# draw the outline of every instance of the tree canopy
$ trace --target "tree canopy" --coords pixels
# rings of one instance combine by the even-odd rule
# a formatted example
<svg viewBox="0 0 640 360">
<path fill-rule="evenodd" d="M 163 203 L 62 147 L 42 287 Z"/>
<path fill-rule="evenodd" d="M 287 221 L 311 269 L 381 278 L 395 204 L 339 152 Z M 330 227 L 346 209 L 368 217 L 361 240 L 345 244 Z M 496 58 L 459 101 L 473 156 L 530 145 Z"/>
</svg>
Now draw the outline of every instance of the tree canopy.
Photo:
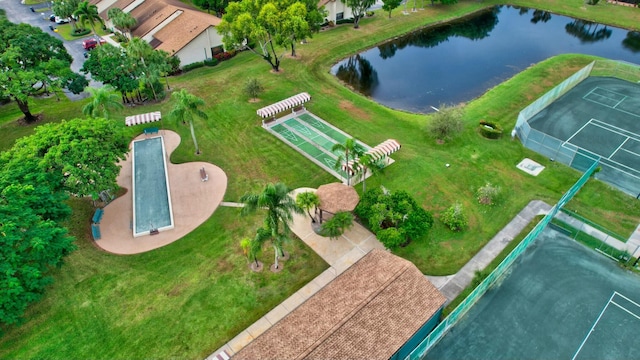
<svg viewBox="0 0 640 360">
<path fill-rule="evenodd" d="M 50 183 L 52 191 L 64 191 L 79 197 L 88 196 L 96 197 L 103 190 L 117 188 L 116 179 L 120 169 L 116 162 L 123 159 L 128 150 L 128 141 L 124 134 L 124 124 L 111 122 L 104 119 L 75 119 L 73 120 L 47 124 L 37 127 L 33 135 L 19 139 L 10 151 L 3 153 L 0 159 L 0 164 L 7 171 L 15 171 L 19 173 L 27 171 L 52 175 L 53 179 Z M 23 169 L 28 165 L 35 165 L 30 169 Z"/>
<path fill-rule="evenodd" d="M 0 227 L 0 324 L 14 324 L 20 322 L 29 304 L 40 299 L 46 287 L 53 281 L 48 274 L 51 268 L 62 266 L 64 257 L 75 249 L 74 240 L 60 223 L 68 217 L 70 210 L 65 201 L 70 194 L 81 196 L 92 195 L 103 189 L 115 188 L 115 178 L 120 170 L 116 163 L 128 150 L 128 141 L 124 133 L 124 125 L 117 126 L 105 119 L 76 119 L 57 123 L 51 123 L 37 127 L 33 135 L 18 140 L 11 149 L 0 154 Z"/>
<path fill-rule="evenodd" d="M 68 54 L 61 41 L 44 32 L 40 29 L 27 24 L 16 24 L 9 22 L 5 17 L 0 17 L 0 97 L 8 97 L 15 101 L 25 116 L 26 122 L 32 122 L 36 120 L 35 116 L 31 114 L 29 107 L 29 98 L 48 88 L 55 91 L 69 86 L 79 75 L 72 72 L 70 68 L 72 57 Z M 71 87 L 76 92 L 77 88 Z"/>
<path fill-rule="evenodd" d="M 229 48 L 248 47 L 251 51 L 260 56 L 271 65 L 274 71 L 279 71 L 280 61 L 285 52 L 279 55 L 277 47 L 292 47 L 292 56 L 295 56 L 295 41 L 311 36 L 312 29 L 319 28 L 317 22 L 322 15 L 315 13 L 309 16 L 307 3 L 291 0 L 284 0 L 280 1 L 272 0 L 263 1 L 259 0 L 243 0 L 239 2 L 231 2 L 227 8 L 222 21 L 218 27 L 218 31 L 222 34 L 225 47 Z"/>
<path fill-rule="evenodd" d="M 359 23 L 360 19 L 364 17 L 368 8 L 375 4 L 375 0 L 346 0 L 346 5 L 352 9 L 354 20 L 354 28 L 359 28 Z"/>
</svg>

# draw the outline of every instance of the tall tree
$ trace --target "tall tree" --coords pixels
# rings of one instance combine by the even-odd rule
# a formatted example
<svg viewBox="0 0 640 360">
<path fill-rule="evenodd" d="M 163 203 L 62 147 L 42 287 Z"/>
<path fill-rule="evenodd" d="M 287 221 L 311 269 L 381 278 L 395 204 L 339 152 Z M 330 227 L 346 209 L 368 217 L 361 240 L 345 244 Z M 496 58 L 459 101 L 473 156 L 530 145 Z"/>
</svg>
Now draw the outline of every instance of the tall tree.
<svg viewBox="0 0 640 360">
<path fill-rule="evenodd" d="M 391 14 L 393 10 L 400 6 L 402 2 L 402 0 L 383 0 L 383 4 L 382 8 L 383 10 L 388 12 L 388 17 L 391 18 Z"/>
<path fill-rule="evenodd" d="M 172 93 L 172 98 L 174 99 L 175 103 L 173 108 L 169 114 L 169 117 L 184 123 L 188 122 L 190 126 L 190 130 L 196 151 L 196 154 L 201 154 L 196 139 L 193 121 L 194 121 L 194 115 L 206 120 L 208 119 L 208 115 L 198 108 L 205 104 L 204 100 L 187 92 L 184 88 L 180 90 Z"/>
<path fill-rule="evenodd" d="M 125 51 L 110 44 L 109 43 L 92 50 L 90 58 L 86 59 L 81 69 L 83 73 L 90 73 L 92 78 L 106 84 L 112 85 L 116 90 L 120 92 L 125 103 L 130 101 L 127 94 L 138 89 L 139 82 L 136 76 L 137 71 L 136 62 L 124 52 Z"/>
<path fill-rule="evenodd" d="M 197 6 L 204 10 L 207 10 L 208 13 L 211 13 L 212 9 L 215 12 L 216 16 L 221 17 L 229 3 L 229 0 L 194 0 L 193 3 Z"/>
<path fill-rule="evenodd" d="M 358 158 L 357 164 L 359 172 L 355 175 L 359 176 L 362 181 L 363 187 L 363 194 L 366 190 L 366 182 L 367 174 L 375 175 L 380 173 L 384 171 L 385 165 L 385 158 L 375 158 L 370 154 L 364 154 Z"/>
<path fill-rule="evenodd" d="M 107 15 L 109 19 L 110 19 L 114 26 L 126 34 L 128 34 L 128 38 L 131 39 L 131 30 L 137 23 L 137 19 L 129 13 L 124 12 L 119 8 L 115 7 L 108 10 Z"/>
<path fill-rule="evenodd" d="M 103 190 L 117 188 L 116 178 L 120 171 L 119 161 L 123 159 L 128 151 L 128 140 L 124 133 L 124 124 L 101 119 L 75 119 L 56 123 L 50 123 L 37 127 L 33 135 L 19 139 L 11 150 L 2 154 L 0 166 L 10 172 L 27 173 L 24 167 L 29 166 L 29 171 L 38 174 L 46 174 L 52 178 L 43 178 L 54 191 L 63 191 L 79 197 L 90 196 L 94 198 Z M 30 183 L 40 182 L 43 177 L 40 176 Z"/>
<path fill-rule="evenodd" d="M 129 42 L 126 47 L 126 52 L 135 62 L 139 64 L 142 69 L 138 77 L 141 82 L 141 87 L 148 86 L 151 90 L 155 100 L 158 101 L 158 96 L 155 90 L 154 84 L 158 82 L 159 72 L 157 68 L 153 68 L 153 72 L 151 67 L 146 64 L 152 57 L 154 50 L 146 41 L 136 37 Z"/>
<path fill-rule="evenodd" d="M 78 8 L 80 0 L 53 0 L 51 9 L 56 16 L 63 18 L 68 18 L 74 31 L 76 30 L 76 20 L 73 14 Z"/>
<path fill-rule="evenodd" d="M 283 242 L 289 239 L 290 229 L 290 224 L 293 220 L 293 213 L 303 214 L 303 210 L 298 206 L 293 198 L 289 196 L 290 190 L 285 184 L 281 183 L 271 184 L 265 186 L 261 193 L 248 193 L 242 196 L 239 200 L 245 204 L 245 206 L 242 211 L 243 214 L 255 213 L 258 209 L 264 209 L 268 212 L 263 225 L 263 236 L 268 236 L 276 252 L 276 269 L 278 265 L 277 258 L 280 255 L 284 256 L 282 248 Z"/>
<path fill-rule="evenodd" d="M 54 90 L 69 86 L 69 80 L 76 76 L 70 69 L 71 57 L 67 52 L 62 42 L 37 28 L 26 24 L 16 24 L 9 22 L 5 17 L 0 17 L 0 97 L 8 97 L 15 101 L 25 116 L 26 122 L 33 122 L 37 118 L 30 112 L 29 103 L 29 98 L 43 90 L 47 85 Z"/>
<path fill-rule="evenodd" d="M 40 299 L 47 285 L 51 284 L 52 279 L 48 274 L 50 268 L 62 266 L 63 257 L 75 249 L 74 239 L 67 235 L 67 231 L 51 220 L 44 219 L 35 212 L 24 199 L 32 196 L 33 187 L 29 185 L 12 184 L 4 188 L 0 194 L 0 251 L 0 307 L 0 324 L 12 324 L 19 323 L 28 305 Z"/>
<path fill-rule="evenodd" d="M 352 13 L 354 18 L 354 28 L 359 28 L 359 23 L 360 19 L 364 17 L 368 8 L 375 4 L 375 0 L 346 0 L 346 5 L 352 9 Z"/>
<path fill-rule="evenodd" d="M 361 156 L 363 152 L 361 147 L 357 143 L 356 138 L 347 138 L 344 143 L 337 143 L 333 145 L 331 151 L 335 153 L 339 153 L 337 160 L 336 159 L 335 169 L 339 171 L 342 169 L 343 165 L 348 165 L 352 162 L 354 162 Z M 347 177 L 347 185 L 351 186 L 350 185 L 350 181 L 352 176 L 350 171 L 346 171 Z"/>
<path fill-rule="evenodd" d="M 89 116 L 93 118 L 102 117 L 109 120 L 110 114 L 110 110 L 114 110 L 123 108 L 123 106 L 120 102 L 120 96 L 114 93 L 115 89 L 111 85 L 106 85 L 99 88 L 86 87 L 86 91 L 91 94 L 91 100 L 83 107 L 82 111 L 84 115 Z"/>
<path fill-rule="evenodd" d="M 315 216 L 311 215 L 310 210 L 312 207 L 317 210 L 317 208 L 320 204 L 320 200 L 316 193 L 308 191 L 299 193 L 296 197 L 296 203 L 301 209 L 306 210 L 308 214 L 311 219 L 312 223 L 316 223 Z"/>
<path fill-rule="evenodd" d="M 243 0 L 239 2 L 231 2 L 227 8 L 218 29 L 219 33 L 223 35 L 223 40 L 226 48 L 232 48 L 245 47 L 262 58 L 269 63 L 274 71 L 279 71 L 280 62 L 284 53 L 278 54 L 277 47 L 292 45 L 294 40 L 303 38 L 309 34 L 309 26 L 306 20 L 307 14 L 305 5 L 297 1 L 285 0 L 281 2 L 274 0 Z"/>
<path fill-rule="evenodd" d="M 99 15 L 97 6 L 90 3 L 86 0 L 79 4 L 77 9 L 74 11 L 73 16 L 77 17 L 80 24 L 84 27 L 88 22 L 94 34 L 97 36 L 97 33 L 95 29 L 95 23 L 103 24 L 103 20 Z M 99 41 L 98 43 L 99 47 L 101 45 Z"/>
</svg>

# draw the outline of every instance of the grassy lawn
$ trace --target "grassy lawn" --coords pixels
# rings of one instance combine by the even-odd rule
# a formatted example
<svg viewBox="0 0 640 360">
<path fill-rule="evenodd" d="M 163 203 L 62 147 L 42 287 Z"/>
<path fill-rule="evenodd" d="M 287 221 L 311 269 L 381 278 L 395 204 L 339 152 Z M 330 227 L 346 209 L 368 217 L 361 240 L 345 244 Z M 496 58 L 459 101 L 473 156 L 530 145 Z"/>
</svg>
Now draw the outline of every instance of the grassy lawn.
<svg viewBox="0 0 640 360">
<path fill-rule="evenodd" d="M 368 187 L 383 185 L 391 190 L 405 189 L 436 216 L 456 201 L 463 202 L 469 219 L 469 229 L 453 234 L 438 222 L 429 234 L 396 253 L 414 262 L 425 273 L 436 275 L 453 274 L 531 200 L 540 199 L 554 204 L 581 174 L 523 148 L 519 142 L 506 137 L 499 140 L 484 140 L 475 130 L 480 118 L 498 122 L 509 133 L 520 109 L 594 59 L 583 55 L 562 55 L 537 64 L 467 104 L 464 133 L 454 140 L 440 145 L 423 131 L 428 116 L 390 110 L 344 87 L 327 71 L 331 65 L 345 56 L 422 26 L 467 14 L 499 1 L 464 1 L 452 6 L 436 6 L 405 17 L 398 8 L 390 20 L 380 11 L 373 17 L 364 19 L 358 31 L 344 25 L 315 35 L 306 45 L 297 45 L 298 58 L 284 57 L 280 74 L 272 73 L 268 64 L 247 51 L 213 68 L 201 68 L 169 80 L 172 88 L 184 88 L 206 100 L 209 121 L 194 121 L 202 154 L 195 157 L 188 127 L 164 119 L 164 126 L 178 132 L 184 140 L 172 155 L 172 162 L 208 161 L 221 167 L 230 179 L 225 201 L 237 201 L 246 191 L 257 191 L 267 182 L 282 181 L 293 187 L 316 186 L 337 180 L 260 127 L 256 109 L 306 90 L 313 96 L 307 109 L 372 146 L 388 138 L 395 138 L 404 146 L 384 175 L 366 181 Z M 121 257 L 100 252 L 91 244 L 89 231 L 90 205 L 81 201 L 73 201 L 74 217 L 69 223 L 80 249 L 68 258 L 67 265 L 54 273 L 54 283 L 41 301 L 30 308 L 25 325 L 8 329 L 0 341 L 0 358 L 202 358 L 219 347 L 326 268 L 326 264 L 298 241 L 290 245 L 294 255 L 281 274 L 249 273 L 237 241 L 251 234 L 263 219 L 257 217 L 241 218 L 236 209 L 220 208 L 202 227 L 170 246 L 141 255 Z M 640 218 L 640 202 L 591 180 L 570 204 L 572 210 L 621 234 L 630 234 Z M 630 28 L 637 27 L 638 10 L 602 4 L 584 9 L 583 0 L 515 1 L 511 3 L 548 8 L 567 15 L 595 17 L 600 21 Z M 73 103 L 62 97 L 58 102 L 54 97 L 31 100 L 32 113 L 43 113 L 45 122 L 79 117 L 86 100 Z M 31 133 L 34 126 L 20 126 L 14 121 L 21 116 L 15 104 L 0 106 L 0 150 L 7 150 L 17 138 Z M 501 201 L 491 208 L 477 205 L 475 191 L 488 181 L 503 188 Z M 168 99 L 160 103 L 121 110 L 113 116 L 120 122 L 128 115 L 158 110 L 167 113 L 172 107 Z M 241 86 L 250 78 L 257 78 L 266 89 L 258 103 L 250 103 Z M 548 167 L 536 178 L 514 168 L 526 156 Z M 272 254 L 267 250 L 262 259 L 268 265 Z M 130 128 L 131 134 L 140 133 L 145 126 Z"/>
<path fill-rule="evenodd" d="M 94 32 L 92 30 L 87 34 L 80 36 L 73 36 L 72 33 L 73 28 L 71 24 L 67 23 L 68 24 L 54 24 L 57 30 L 58 34 L 64 39 L 68 41 L 75 40 L 79 38 L 88 37 L 93 36 Z M 106 30 L 103 30 L 99 24 L 96 24 L 96 32 L 98 36 L 102 36 L 110 34 L 110 32 Z M 90 29 L 89 25 L 86 27 Z"/>
</svg>

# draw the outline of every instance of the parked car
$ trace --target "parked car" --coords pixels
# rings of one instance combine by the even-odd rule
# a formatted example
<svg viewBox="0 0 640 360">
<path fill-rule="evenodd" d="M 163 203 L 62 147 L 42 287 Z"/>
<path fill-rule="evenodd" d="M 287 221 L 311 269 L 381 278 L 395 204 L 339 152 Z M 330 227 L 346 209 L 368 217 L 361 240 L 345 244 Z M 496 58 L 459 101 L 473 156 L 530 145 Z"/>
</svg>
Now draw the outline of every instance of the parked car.
<svg viewBox="0 0 640 360">
<path fill-rule="evenodd" d="M 101 45 L 107 42 L 105 40 L 101 38 L 100 39 L 90 38 L 91 39 L 84 40 L 83 43 L 83 47 L 85 50 L 89 50 L 94 49 L 100 42 L 100 46 Z"/>
<path fill-rule="evenodd" d="M 65 24 L 70 22 L 70 18 L 63 18 L 56 16 L 55 17 L 55 22 L 58 24 Z"/>
</svg>

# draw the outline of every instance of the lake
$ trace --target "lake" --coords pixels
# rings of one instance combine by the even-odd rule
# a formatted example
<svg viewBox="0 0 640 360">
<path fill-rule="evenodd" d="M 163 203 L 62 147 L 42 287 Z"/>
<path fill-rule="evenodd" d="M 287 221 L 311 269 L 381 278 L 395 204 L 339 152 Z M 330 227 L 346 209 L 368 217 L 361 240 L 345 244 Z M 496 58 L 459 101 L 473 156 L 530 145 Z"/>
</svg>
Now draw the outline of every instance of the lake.
<svg viewBox="0 0 640 360">
<path fill-rule="evenodd" d="M 343 60 L 332 67 L 331 72 L 359 92 L 388 107 L 419 113 L 432 112 L 431 106 L 437 107 L 441 104 L 455 104 L 471 100 L 481 95 L 489 89 L 536 63 L 553 56 L 566 53 L 582 53 L 640 64 L 640 33 L 549 13 L 545 11 L 507 6 L 498 6 L 462 19 L 432 28 L 420 30 L 388 42 Z"/>
</svg>

